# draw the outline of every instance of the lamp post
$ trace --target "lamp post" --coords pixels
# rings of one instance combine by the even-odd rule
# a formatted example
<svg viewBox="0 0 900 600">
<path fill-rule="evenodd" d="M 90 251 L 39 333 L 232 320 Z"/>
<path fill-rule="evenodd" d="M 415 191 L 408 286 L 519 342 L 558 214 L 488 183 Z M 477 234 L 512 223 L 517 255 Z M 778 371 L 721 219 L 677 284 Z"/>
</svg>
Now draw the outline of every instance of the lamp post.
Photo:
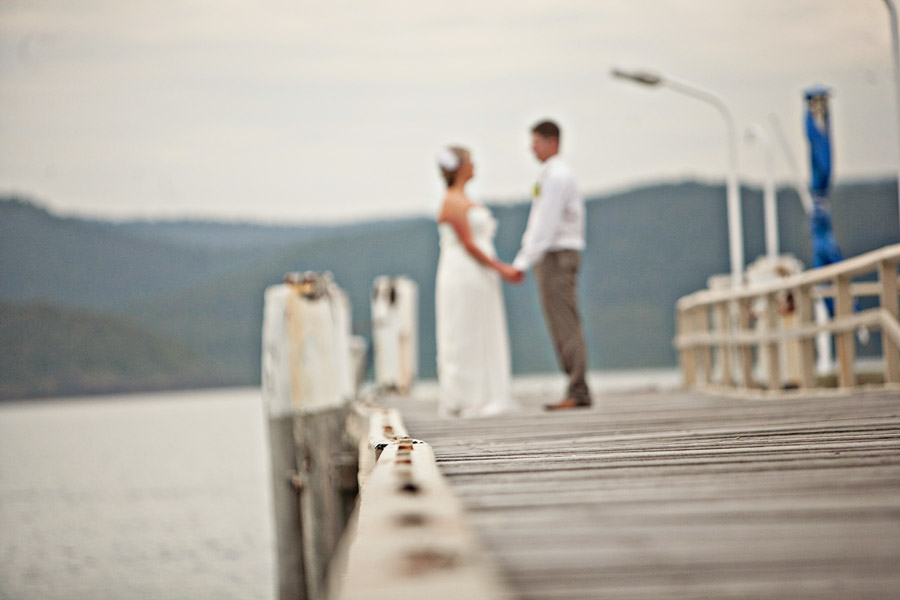
<svg viewBox="0 0 900 600">
<path fill-rule="evenodd" d="M 613 68 L 612 76 L 649 86 L 664 86 L 714 106 L 724 118 L 727 130 L 728 163 L 727 180 L 727 207 L 732 287 L 741 286 L 744 259 L 743 248 L 741 202 L 737 179 L 737 152 L 736 129 L 733 117 L 724 102 L 718 95 L 695 85 L 669 77 L 645 72 L 628 72 Z"/>
<path fill-rule="evenodd" d="M 900 40 L 898 40 L 898 20 L 897 11 L 893 0 L 884 0 L 889 13 L 892 42 L 892 55 L 894 75 L 895 93 L 895 101 L 897 104 L 897 118 L 898 130 L 900 130 Z M 900 165 L 898 165 L 898 209 L 900 209 Z M 900 135 L 898 135 L 898 142 L 900 142 Z"/>
<path fill-rule="evenodd" d="M 763 148 L 765 154 L 766 172 L 764 187 L 764 211 L 766 255 L 771 260 L 777 259 L 779 251 L 779 240 L 777 224 L 777 201 L 775 192 L 774 173 L 774 158 L 771 138 L 761 125 L 754 123 L 749 126 L 746 132 L 746 138 L 750 141 L 759 141 Z"/>
</svg>

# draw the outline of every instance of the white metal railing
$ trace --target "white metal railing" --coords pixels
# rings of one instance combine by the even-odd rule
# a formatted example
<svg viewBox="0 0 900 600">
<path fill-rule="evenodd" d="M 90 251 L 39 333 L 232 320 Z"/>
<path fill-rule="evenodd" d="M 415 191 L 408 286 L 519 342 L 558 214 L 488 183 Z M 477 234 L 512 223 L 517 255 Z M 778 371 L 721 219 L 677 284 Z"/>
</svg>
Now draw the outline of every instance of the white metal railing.
<svg viewBox="0 0 900 600">
<path fill-rule="evenodd" d="M 840 388 L 854 387 L 857 381 L 854 332 L 861 327 L 879 329 L 881 333 L 885 384 L 900 384 L 900 327 L 898 301 L 898 265 L 900 261 L 900 244 L 889 246 L 831 265 L 763 284 L 724 290 L 702 290 L 679 299 L 676 305 L 676 345 L 686 387 L 717 387 L 749 390 L 760 386 L 754 376 L 754 362 L 759 362 L 768 390 L 782 390 L 786 380 L 783 368 L 785 353 L 791 353 L 796 376 L 792 387 L 811 389 L 820 385 L 814 373 L 815 355 L 814 338 L 823 332 L 834 335 L 837 352 L 837 381 Z M 812 303 L 823 296 L 834 297 L 834 318 L 824 323 L 815 323 Z M 878 307 L 854 312 L 854 298 L 873 295 L 879 299 Z M 852 282 L 855 278 L 876 273 L 877 282 Z"/>
</svg>

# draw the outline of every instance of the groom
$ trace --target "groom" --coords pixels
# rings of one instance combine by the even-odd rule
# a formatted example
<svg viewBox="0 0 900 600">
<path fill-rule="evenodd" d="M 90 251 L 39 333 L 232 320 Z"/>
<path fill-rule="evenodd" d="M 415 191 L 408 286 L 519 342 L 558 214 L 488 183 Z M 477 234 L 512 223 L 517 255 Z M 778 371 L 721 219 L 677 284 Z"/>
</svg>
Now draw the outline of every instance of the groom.
<svg viewBox="0 0 900 600">
<path fill-rule="evenodd" d="M 557 403 L 544 406 L 548 410 L 570 409 L 591 406 L 590 393 L 585 379 L 587 367 L 586 347 L 581 325 L 577 301 L 577 278 L 580 260 L 580 252 L 585 246 L 584 232 L 585 208 L 572 171 L 559 155 L 560 130 L 557 124 L 550 120 L 537 123 L 532 129 L 532 151 L 543 166 L 534 190 L 532 204 L 521 248 L 512 264 L 521 274 L 533 267 L 540 295 L 540 299 L 559 362 L 569 379 L 566 397 Z"/>
</svg>

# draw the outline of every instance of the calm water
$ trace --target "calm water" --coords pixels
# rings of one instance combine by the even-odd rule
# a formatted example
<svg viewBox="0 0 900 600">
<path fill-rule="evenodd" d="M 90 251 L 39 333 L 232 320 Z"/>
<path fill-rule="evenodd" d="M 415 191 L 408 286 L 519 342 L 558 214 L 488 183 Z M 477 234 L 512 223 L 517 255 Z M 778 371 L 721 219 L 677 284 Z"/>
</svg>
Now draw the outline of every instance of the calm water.
<svg viewBox="0 0 900 600">
<path fill-rule="evenodd" d="M 258 389 L 234 389 L 0 405 L 0 599 L 271 599 L 273 595 L 273 535 L 271 522 L 265 421 Z"/>
<path fill-rule="evenodd" d="M 84 600 L 272 599 L 274 595 L 274 536 L 270 514 L 268 445 L 259 389 L 253 388 L 0 404 L 0 599 Z M 589 381 L 594 391 L 673 387 L 681 380 L 675 370 L 590 373 Z M 566 385 L 562 375 L 517 377 L 512 384 L 515 393 L 542 394 L 554 402 Z M 437 395 L 434 381 L 417 383 L 417 396 Z"/>
</svg>

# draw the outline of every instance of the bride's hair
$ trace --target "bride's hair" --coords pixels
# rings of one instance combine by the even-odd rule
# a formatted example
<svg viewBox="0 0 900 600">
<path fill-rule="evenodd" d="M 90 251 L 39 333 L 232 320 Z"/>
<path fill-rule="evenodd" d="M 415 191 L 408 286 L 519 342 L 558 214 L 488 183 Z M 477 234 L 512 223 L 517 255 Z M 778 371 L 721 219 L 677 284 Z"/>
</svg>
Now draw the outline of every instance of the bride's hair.
<svg viewBox="0 0 900 600">
<path fill-rule="evenodd" d="M 457 163 L 455 167 L 451 169 L 439 164 L 440 171 L 448 187 L 452 186 L 455 181 L 456 174 L 458 173 L 460 167 L 469 160 L 470 154 L 468 150 L 459 146 L 451 146 L 447 148 L 457 159 Z"/>
</svg>

